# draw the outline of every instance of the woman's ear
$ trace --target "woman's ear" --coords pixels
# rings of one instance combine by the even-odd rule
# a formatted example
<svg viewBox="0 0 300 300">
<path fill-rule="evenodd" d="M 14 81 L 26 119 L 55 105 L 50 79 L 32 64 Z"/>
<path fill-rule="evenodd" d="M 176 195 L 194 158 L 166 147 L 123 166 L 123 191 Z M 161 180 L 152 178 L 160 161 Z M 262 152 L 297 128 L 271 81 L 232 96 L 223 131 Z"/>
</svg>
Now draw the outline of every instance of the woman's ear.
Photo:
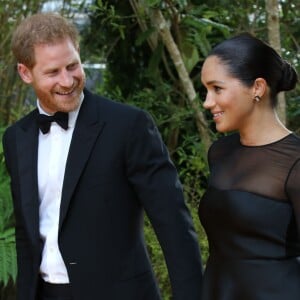
<svg viewBox="0 0 300 300">
<path fill-rule="evenodd" d="M 253 86 L 253 98 L 257 97 L 262 98 L 263 98 L 267 90 L 267 83 L 265 79 L 261 78 L 257 78 L 254 83 Z"/>
<path fill-rule="evenodd" d="M 28 67 L 21 63 L 18 63 L 17 67 L 18 71 L 19 74 L 21 78 L 25 83 L 30 84 L 31 84 L 32 80 L 32 76 L 31 71 Z"/>
</svg>

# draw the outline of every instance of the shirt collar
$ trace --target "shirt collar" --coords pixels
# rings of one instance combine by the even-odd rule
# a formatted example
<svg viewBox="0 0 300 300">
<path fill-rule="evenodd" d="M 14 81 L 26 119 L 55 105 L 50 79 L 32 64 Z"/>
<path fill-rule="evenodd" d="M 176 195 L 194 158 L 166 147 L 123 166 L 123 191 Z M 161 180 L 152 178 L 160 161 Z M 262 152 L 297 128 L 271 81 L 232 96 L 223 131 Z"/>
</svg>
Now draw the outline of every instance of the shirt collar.
<svg viewBox="0 0 300 300">
<path fill-rule="evenodd" d="M 69 116 L 68 127 L 74 127 L 75 125 L 80 108 L 84 99 L 84 96 L 83 91 L 80 96 L 80 102 L 77 108 L 73 111 L 69 112 Z M 41 106 L 40 103 L 39 99 L 37 99 L 37 106 L 39 113 L 47 115 L 51 115 L 50 114 L 44 111 Z"/>
</svg>

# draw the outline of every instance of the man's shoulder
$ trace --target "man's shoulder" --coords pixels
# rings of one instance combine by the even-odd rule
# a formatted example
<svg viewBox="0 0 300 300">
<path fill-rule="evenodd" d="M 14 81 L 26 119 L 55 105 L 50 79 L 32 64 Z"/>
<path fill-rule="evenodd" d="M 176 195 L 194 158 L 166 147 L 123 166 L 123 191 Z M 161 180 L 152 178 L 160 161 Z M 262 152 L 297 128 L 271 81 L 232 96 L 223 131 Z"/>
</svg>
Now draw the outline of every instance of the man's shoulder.
<svg viewBox="0 0 300 300">
<path fill-rule="evenodd" d="M 107 117 L 112 117 L 116 118 L 118 116 L 133 116 L 138 114 L 142 112 L 146 113 L 144 110 L 133 105 L 116 101 L 117 100 L 110 99 L 101 95 L 96 94 L 86 90 L 84 92 L 86 100 L 89 102 L 94 102 L 97 106 L 100 112 Z"/>
<path fill-rule="evenodd" d="M 34 109 L 34 110 L 8 126 L 5 130 L 3 134 L 2 139 L 3 146 L 7 146 L 12 143 L 15 143 L 17 140 L 17 133 L 21 131 L 21 132 L 25 131 L 33 125 L 34 125 L 34 121 L 36 117 L 37 111 L 37 109 Z"/>
<path fill-rule="evenodd" d="M 6 132 L 9 131 L 13 131 L 20 127 L 23 128 L 24 128 L 30 124 L 31 124 L 33 120 L 35 120 L 37 113 L 37 109 L 35 109 L 33 110 L 24 116 L 17 120 L 11 124 L 6 128 Z"/>
</svg>

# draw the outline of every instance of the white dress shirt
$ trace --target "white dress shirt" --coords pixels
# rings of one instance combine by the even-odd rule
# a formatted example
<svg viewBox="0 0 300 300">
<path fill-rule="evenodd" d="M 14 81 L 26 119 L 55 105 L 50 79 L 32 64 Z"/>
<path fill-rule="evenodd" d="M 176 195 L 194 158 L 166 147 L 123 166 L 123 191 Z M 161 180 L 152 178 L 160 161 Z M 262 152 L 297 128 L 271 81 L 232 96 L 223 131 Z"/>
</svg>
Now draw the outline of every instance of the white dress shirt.
<svg viewBox="0 0 300 300">
<path fill-rule="evenodd" d="M 39 134 L 38 155 L 38 183 L 39 199 L 40 203 L 39 208 L 39 227 L 40 235 L 44 242 L 44 246 L 42 254 L 42 259 L 40 267 L 40 272 L 44 281 L 52 283 L 69 283 L 68 273 L 58 246 L 58 231 L 60 208 L 63 182 L 67 157 L 74 128 L 80 107 L 83 100 L 83 93 L 78 109 L 69 113 L 68 129 L 64 131 L 56 122 L 52 122 L 49 133 L 43 134 L 40 130 Z M 41 107 L 38 100 L 37 105 L 40 113 L 46 114 Z"/>
</svg>

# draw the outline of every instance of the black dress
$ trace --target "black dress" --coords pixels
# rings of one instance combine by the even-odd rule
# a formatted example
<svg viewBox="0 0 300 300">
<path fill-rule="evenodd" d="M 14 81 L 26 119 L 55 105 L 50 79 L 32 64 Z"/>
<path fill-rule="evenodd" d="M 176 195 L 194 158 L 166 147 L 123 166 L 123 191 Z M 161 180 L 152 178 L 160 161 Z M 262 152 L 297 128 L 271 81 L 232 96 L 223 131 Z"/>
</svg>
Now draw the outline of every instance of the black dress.
<svg viewBox="0 0 300 300">
<path fill-rule="evenodd" d="M 243 146 L 237 133 L 220 139 L 212 145 L 208 154 L 210 170 L 209 187 L 200 202 L 199 211 L 199 217 L 208 237 L 210 254 L 206 267 L 204 277 L 203 296 L 202 300 L 300 300 L 300 138 L 292 134 L 276 142 L 262 146 Z"/>
</svg>

